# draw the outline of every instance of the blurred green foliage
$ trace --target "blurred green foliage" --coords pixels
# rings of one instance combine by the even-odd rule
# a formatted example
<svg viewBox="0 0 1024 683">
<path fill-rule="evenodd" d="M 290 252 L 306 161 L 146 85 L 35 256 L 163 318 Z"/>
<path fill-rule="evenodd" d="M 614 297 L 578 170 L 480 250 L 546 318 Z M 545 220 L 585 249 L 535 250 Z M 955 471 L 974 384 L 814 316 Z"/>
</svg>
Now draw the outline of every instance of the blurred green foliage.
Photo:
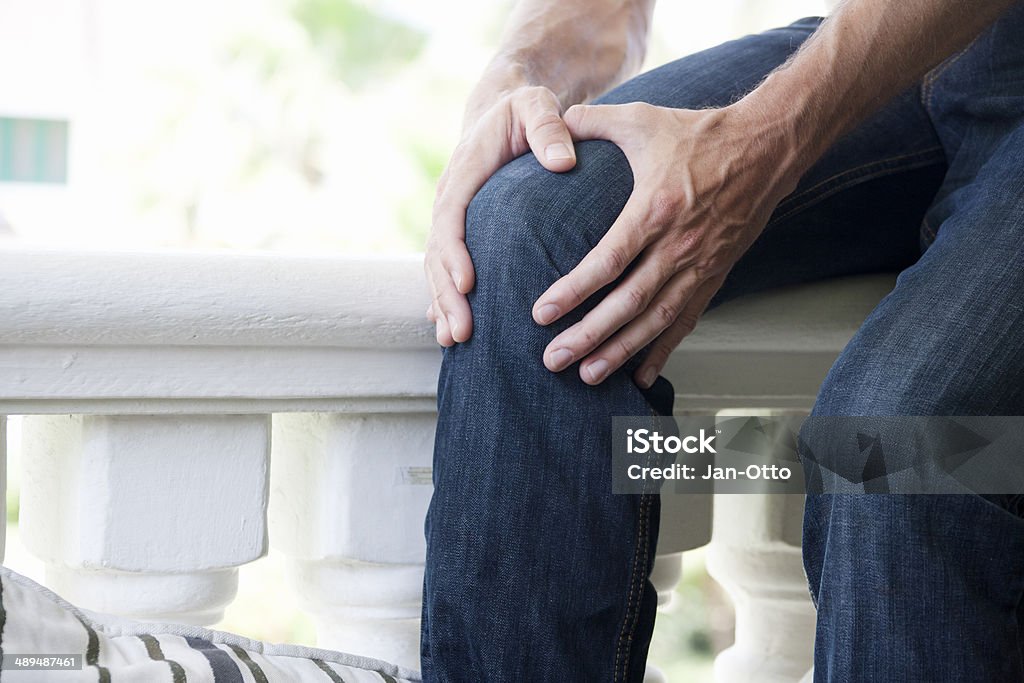
<svg viewBox="0 0 1024 683">
<path fill-rule="evenodd" d="M 427 41 L 426 34 L 400 21 L 373 10 L 353 0 L 296 0 L 292 10 L 293 17 L 307 32 L 315 46 L 331 67 L 337 77 L 351 87 L 358 88 L 380 78 L 384 78 L 402 66 L 417 58 Z"/>
</svg>

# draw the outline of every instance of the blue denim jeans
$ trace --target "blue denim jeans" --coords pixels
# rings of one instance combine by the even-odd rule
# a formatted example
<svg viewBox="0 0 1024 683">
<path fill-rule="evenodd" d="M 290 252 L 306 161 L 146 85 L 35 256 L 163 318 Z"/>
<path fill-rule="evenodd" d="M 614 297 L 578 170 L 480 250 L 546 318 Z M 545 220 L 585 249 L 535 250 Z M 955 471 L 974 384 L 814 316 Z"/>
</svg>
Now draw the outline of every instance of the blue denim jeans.
<svg viewBox="0 0 1024 683">
<path fill-rule="evenodd" d="M 611 494 L 610 416 L 671 413 L 673 389 L 663 377 L 645 392 L 631 380 L 632 364 L 596 388 L 583 384 L 573 368 L 555 375 L 542 367 L 542 350 L 554 335 L 577 321 L 602 295 L 548 329 L 531 320 L 532 302 L 595 245 L 621 210 L 634 185 L 630 169 L 619 148 L 606 141 L 579 143 L 578 165 L 568 174 L 549 173 L 528 154 L 506 165 L 481 189 L 467 212 L 467 241 L 479 278 L 470 299 L 475 322 L 473 339 L 445 351 L 439 386 L 433 498 L 426 525 L 427 555 L 422 628 L 422 662 L 424 681 L 642 681 L 657 599 L 649 580 L 659 525 L 658 497 Z M 818 415 L 1024 415 L 1024 40 L 1024 7 L 1018 6 L 977 39 L 834 145 L 779 205 L 761 236 L 734 269 L 713 304 L 766 288 L 873 271 L 901 271 L 895 288 L 874 310 L 831 369 L 813 409 Z M 1023 681 L 1024 524 L 1013 500 L 974 496 L 810 495 L 806 507 L 803 556 L 818 614 L 815 681 Z M 600 98 L 604 103 L 646 102 L 679 109 L 726 105 L 751 89 L 818 27 L 819 19 L 805 19 L 790 26 L 733 41 L 638 76 Z"/>
</svg>

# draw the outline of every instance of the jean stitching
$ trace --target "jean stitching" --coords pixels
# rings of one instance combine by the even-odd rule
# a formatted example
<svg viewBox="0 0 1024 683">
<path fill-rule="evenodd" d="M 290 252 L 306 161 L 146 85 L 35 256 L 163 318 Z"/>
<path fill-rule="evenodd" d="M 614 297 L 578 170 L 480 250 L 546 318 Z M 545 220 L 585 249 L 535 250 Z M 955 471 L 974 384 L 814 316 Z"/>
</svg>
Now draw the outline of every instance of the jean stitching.
<svg viewBox="0 0 1024 683">
<path fill-rule="evenodd" d="M 796 213 L 825 199 L 843 190 L 869 180 L 930 165 L 940 160 L 929 157 L 936 151 L 941 151 L 942 147 L 934 147 L 914 153 L 903 155 L 861 166 L 833 177 L 816 185 L 814 189 L 825 183 L 856 170 L 861 170 L 871 166 L 884 165 L 896 161 L 916 156 L 924 157 L 915 161 L 897 166 L 888 166 L 850 178 L 789 209 L 782 214 L 772 219 L 765 227 L 769 227 L 782 221 Z M 800 194 L 800 198 L 806 196 L 808 191 Z"/>
<path fill-rule="evenodd" d="M 934 118 L 934 89 L 935 83 L 948 69 L 959 61 L 975 44 L 983 34 L 977 34 L 969 44 L 946 60 L 926 75 L 924 81 L 927 87 L 922 89 L 922 103 L 927 113 Z"/>
<path fill-rule="evenodd" d="M 925 149 L 898 155 L 880 160 L 869 162 L 835 174 L 817 183 L 813 186 L 789 198 L 780 204 L 778 208 L 786 207 L 814 193 L 821 188 L 845 176 L 851 176 L 848 180 L 844 180 L 839 186 L 839 190 L 849 186 L 851 181 L 858 181 L 865 179 L 865 175 L 853 175 L 860 171 L 882 166 L 882 170 L 903 171 L 914 167 L 914 162 L 894 167 L 888 166 L 894 162 L 915 157 L 927 156 L 942 150 L 942 146 L 932 146 Z M 771 221 L 769 225 L 789 216 L 794 212 L 800 210 L 809 204 L 817 201 L 828 194 L 816 194 L 809 199 L 792 208 L 787 209 L 785 213 Z M 868 178 L 877 176 L 868 174 Z M 833 189 L 829 187 L 826 192 Z"/>
<path fill-rule="evenodd" d="M 632 607 L 633 597 L 635 590 L 636 560 L 639 556 L 641 539 L 638 526 L 638 534 L 636 540 L 636 546 L 634 552 L 634 563 L 631 571 L 629 583 L 630 588 L 622 627 L 616 648 L 615 661 L 615 666 L 613 676 L 613 681 L 620 681 L 619 674 L 622 649 L 626 636 L 626 631 Z M 643 503 L 643 498 L 640 502 L 642 511 Z"/>
<path fill-rule="evenodd" d="M 613 681 L 620 681 L 620 660 L 623 677 L 627 672 L 629 654 L 626 646 L 626 655 L 623 659 L 623 647 L 627 642 L 631 642 L 635 631 L 637 620 L 633 615 L 634 596 L 638 588 L 637 574 L 640 564 L 639 560 L 642 546 L 644 550 L 644 566 L 646 566 L 646 529 L 647 515 L 646 511 L 650 500 L 648 494 L 641 494 L 637 535 L 634 553 L 634 562 L 631 571 L 629 583 L 630 587 L 623 622 L 616 649 Z M 650 466 L 652 455 L 648 452 L 646 465 Z M 651 415 L 656 417 L 658 413 L 648 406 Z M 638 602 L 642 599 L 642 585 Z"/>
<path fill-rule="evenodd" d="M 645 576 L 648 563 L 650 546 L 648 529 L 650 512 L 650 505 L 653 494 L 644 494 L 646 506 L 641 510 L 641 528 L 643 548 L 643 559 L 640 565 L 644 570 L 640 575 L 639 580 L 635 582 L 638 588 L 637 604 L 633 615 L 632 622 L 626 639 L 627 643 L 623 665 L 623 674 L 627 674 L 630 659 L 633 637 L 639 621 L 639 614 L 645 588 L 646 580 Z"/>
</svg>

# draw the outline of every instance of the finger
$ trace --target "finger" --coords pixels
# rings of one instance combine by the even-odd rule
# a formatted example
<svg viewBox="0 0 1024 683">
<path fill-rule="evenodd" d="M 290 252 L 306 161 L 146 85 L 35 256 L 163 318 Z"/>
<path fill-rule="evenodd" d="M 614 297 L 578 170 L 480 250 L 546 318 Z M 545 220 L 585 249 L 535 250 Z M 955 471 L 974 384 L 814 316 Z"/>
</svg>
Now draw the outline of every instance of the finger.
<svg viewBox="0 0 1024 683">
<path fill-rule="evenodd" d="M 465 296 L 475 285 L 475 271 L 465 243 L 465 229 L 466 211 L 471 200 L 486 181 L 500 166 L 507 153 L 496 126 L 499 119 L 493 116 L 482 121 L 473 137 L 458 148 L 444 174 L 444 183 L 439 187 L 434 209 L 431 242 L 428 246 L 427 272 L 434 292 L 435 314 L 446 320 L 449 332 L 456 341 L 466 341 L 472 328 L 471 312 Z"/>
<path fill-rule="evenodd" d="M 475 270 L 470 255 L 463 239 L 448 239 L 440 247 L 438 255 L 442 265 L 458 292 L 462 294 L 468 294 L 473 288 L 475 284 Z"/>
<path fill-rule="evenodd" d="M 651 105 L 637 102 L 617 105 L 574 105 L 565 112 L 563 119 L 574 140 L 601 139 L 619 142 L 643 120 Z"/>
<path fill-rule="evenodd" d="M 634 379 L 641 388 L 649 388 L 663 369 L 672 352 L 686 336 L 692 332 L 697 321 L 721 286 L 724 280 L 723 276 L 713 278 L 702 284 L 685 307 L 677 320 L 654 340 L 646 357 L 634 375 Z"/>
<path fill-rule="evenodd" d="M 555 282 L 538 298 L 533 307 L 533 317 L 538 324 L 547 325 L 557 320 L 578 306 L 601 288 L 618 278 L 648 244 L 654 234 L 649 225 L 647 202 L 633 194 L 612 226 L 596 246 L 581 261 L 572 271 Z"/>
<path fill-rule="evenodd" d="M 430 268 L 426 267 L 427 279 L 430 287 L 432 299 L 427 308 L 427 317 L 435 326 L 435 338 L 438 344 L 445 347 L 453 345 L 455 343 L 450 334 L 450 328 L 445 319 L 439 312 L 437 301 L 436 287 L 430 274 Z"/>
<path fill-rule="evenodd" d="M 438 217 L 459 218 L 460 211 L 462 222 L 456 225 L 455 234 L 464 235 L 464 213 L 471 200 L 483 185 L 513 154 L 507 128 L 508 111 L 498 108 L 490 111 L 478 123 L 469 137 L 458 145 L 443 175 L 444 184 L 439 184 L 434 214 L 436 224 Z"/>
<path fill-rule="evenodd" d="M 603 344 L 580 364 L 580 377 L 588 384 L 595 385 L 600 383 L 670 327 L 679 326 L 687 334 L 691 331 L 707 302 L 697 308 L 693 305 L 696 294 L 706 282 L 699 279 L 694 269 L 688 269 L 676 275 L 654 299 L 648 309 Z"/>
<path fill-rule="evenodd" d="M 557 372 L 568 366 L 575 359 L 583 358 L 618 330 L 645 311 L 654 297 L 675 274 L 672 265 L 656 256 L 650 248 L 640 259 L 635 269 L 593 309 L 586 314 L 582 320 L 555 337 L 545 349 L 544 362 L 549 370 Z"/>
<path fill-rule="evenodd" d="M 437 318 L 435 325 L 435 337 L 438 344 L 444 347 L 448 347 L 452 346 L 456 343 L 452 337 L 449 325 L 443 316 Z"/>
<path fill-rule="evenodd" d="M 572 137 L 561 116 L 561 105 L 556 96 L 548 88 L 534 88 L 523 95 L 525 100 L 516 105 L 520 110 L 527 142 L 539 162 L 550 171 L 559 172 L 567 171 L 575 166 L 576 158 Z"/>
<path fill-rule="evenodd" d="M 450 337 L 453 342 L 460 342 L 468 340 L 472 332 L 472 316 L 466 295 L 458 291 L 449 273 L 440 263 L 440 257 L 432 255 L 429 259 L 428 273 L 433 295 L 433 305 L 439 322 L 443 321 Z"/>
<path fill-rule="evenodd" d="M 509 157 L 510 152 L 507 134 L 502 123 L 502 112 L 493 112 L 480 121 L 471 137 L 458 146 L 442 176 L 434 206 L 431 239 L 435 242 L 427 249 L 442 254 L 441 260 L 459 291 L 466 294 L 474 287 L 475 275 L 471 259 L 464 243 L 466 212 L 472 199 L 483 185 Z"/>
</svg>

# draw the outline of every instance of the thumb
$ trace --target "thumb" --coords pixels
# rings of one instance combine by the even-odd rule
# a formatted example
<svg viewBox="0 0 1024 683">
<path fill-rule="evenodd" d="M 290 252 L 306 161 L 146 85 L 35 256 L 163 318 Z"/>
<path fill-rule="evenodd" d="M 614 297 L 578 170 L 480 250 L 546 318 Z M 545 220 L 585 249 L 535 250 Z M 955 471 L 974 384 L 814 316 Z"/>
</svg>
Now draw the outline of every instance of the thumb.
<svg viewBox="0 0 1024 683">
<path fill-rule="evenodd" d="M 596 139 L 609 140 L 615 142 L 623 133 L 634 125 L 639 114 L 638 104 L 623 104 L 619 105 L 574 105 L 567 110 L 564 116 L 565 123 L 575 140 Z"/>
<path fill-rule="evenodd" d="M 533 99 L 524 118 L 524 131 L 527 142 L 540 163 L 548 170 L 556 172 L 564 172 L 574 168 L 576 159 L 572 137 L 561 116 L 561 106 L 552 92 L 546 91 Z"/>
</svg>

